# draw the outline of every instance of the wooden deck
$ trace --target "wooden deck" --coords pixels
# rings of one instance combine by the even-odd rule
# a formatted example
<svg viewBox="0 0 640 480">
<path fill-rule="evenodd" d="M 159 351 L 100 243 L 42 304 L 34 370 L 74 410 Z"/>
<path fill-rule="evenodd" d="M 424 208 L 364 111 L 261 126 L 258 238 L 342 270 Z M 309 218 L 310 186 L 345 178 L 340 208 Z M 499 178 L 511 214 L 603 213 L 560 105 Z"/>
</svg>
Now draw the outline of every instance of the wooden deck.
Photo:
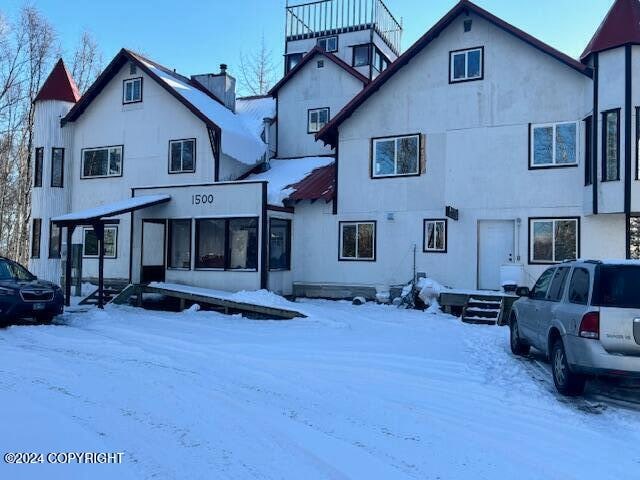
<svg viewBox="0 0 640 480">
<path fill-rule="evenodd" d="M 187 304 L 201 304 L 226 314 L 236 314 L 236 313 L 253 315 L 257 318 L 277 320 L 287 320 L 297 318 L 306 318 L 306 315 L 294 310 L 278 307 L 237 301 L 226 297 L 231 294 L 211 290 L 184 288 L 160 285 L 149 285 L 135 284 L 129 286 L 113 299 L 112 303 L 119 305 L 131 305 L 143 307 L 143 294 L 157 294 L 171 298 L 178 299 L 180 304 L 180 310 L 187 308 Z"/>
<path fill-rule="evenodd" d="M 440 298 L 440 304 L 446 313 L 460 314 L 462 320 L 468 323 L 503 326 L 507 324 L 513 304 L 519 297 L 514 295 L 501 292 L 481 291 L 449 290 L 441 293 Z"/>
</svg>

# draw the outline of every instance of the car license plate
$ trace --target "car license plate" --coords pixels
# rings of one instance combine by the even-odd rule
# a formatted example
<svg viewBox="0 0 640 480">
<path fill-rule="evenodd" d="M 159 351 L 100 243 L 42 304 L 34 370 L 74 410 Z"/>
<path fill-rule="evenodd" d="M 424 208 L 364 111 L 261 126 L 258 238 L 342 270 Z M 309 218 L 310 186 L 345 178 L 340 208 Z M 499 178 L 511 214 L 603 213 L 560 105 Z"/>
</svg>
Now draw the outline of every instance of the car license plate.
<svg viewBox="0 0 640 480">
<path fill-rule="evenodd" d="M 46 307 L 47 306 L 43 303 L 36 303 L 34 304 L 33 305 L 33 310 L 36 311 L 40 311 L 45 309 Z"/>
</svg>

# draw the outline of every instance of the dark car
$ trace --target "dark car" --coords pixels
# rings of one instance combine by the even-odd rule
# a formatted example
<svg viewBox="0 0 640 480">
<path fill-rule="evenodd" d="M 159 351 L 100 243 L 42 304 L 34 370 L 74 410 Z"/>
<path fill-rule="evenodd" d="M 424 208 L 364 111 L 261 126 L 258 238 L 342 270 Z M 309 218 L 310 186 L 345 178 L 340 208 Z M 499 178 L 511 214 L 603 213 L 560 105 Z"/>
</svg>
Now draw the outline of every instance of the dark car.
<svg viewBox="0 0 640 480">
<path fill-rule="evenodd" d="M 39 280 L 25 268 L 19 264 L 6 258 L 0 257 L 0 322 L 5 324 L 14 320 L 25 318 L 33 318 L 40 322 L 48 323 L 57 315 L 63 313 L 64 297 L 61 288 L 52 282 Z"/>
</svg>

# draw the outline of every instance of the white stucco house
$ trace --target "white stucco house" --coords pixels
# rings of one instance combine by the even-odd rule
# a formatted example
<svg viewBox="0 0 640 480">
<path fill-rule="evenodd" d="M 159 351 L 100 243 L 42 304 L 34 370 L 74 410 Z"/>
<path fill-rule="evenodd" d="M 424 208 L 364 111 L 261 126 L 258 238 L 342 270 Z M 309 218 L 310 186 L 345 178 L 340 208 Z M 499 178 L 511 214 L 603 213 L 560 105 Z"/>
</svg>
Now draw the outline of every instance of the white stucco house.
<svg viewBox="0 0 640 480">
<path fill-rule="evenodd" d="M 115 282 L 135 283 L 159 280 L 225 290 L 268 288 L 284 294 L 345 298 L 403 284 L 423 274 L 455 288 L 497 290 L 502 286 L 501 267 L 507 265 L 518 284 L 530 286 L 545 266 L 572 258 L 638 258 L 640 254 L 640 188 L 639 175 L 640 89 L 634 88 L 634 78 L 640 74 L 640 1 L 616 0 L 580 59 L 571 58 L 467 0 L 460 1 L 403 54 L 400 48 L 401 27 L 382 1 L 348 0 L 352 8 L 338 9 L 342 2 L 328 0 L 286 6 L 285 74 L 266 97 L 235 98 L 235 81 L 223 64 L 219 73 L 187 77 L 123 48 L 82 98 L 61 61 L 55 68 L 36 100 L 31 270 L 39 276 L 58 281 L 63 276 L 61 254 L 70 245 L 83 245 L 82 276 L 90 281 L 98 275 L 96 229 L 104 228 L 104 275 Z"/>
</svg>

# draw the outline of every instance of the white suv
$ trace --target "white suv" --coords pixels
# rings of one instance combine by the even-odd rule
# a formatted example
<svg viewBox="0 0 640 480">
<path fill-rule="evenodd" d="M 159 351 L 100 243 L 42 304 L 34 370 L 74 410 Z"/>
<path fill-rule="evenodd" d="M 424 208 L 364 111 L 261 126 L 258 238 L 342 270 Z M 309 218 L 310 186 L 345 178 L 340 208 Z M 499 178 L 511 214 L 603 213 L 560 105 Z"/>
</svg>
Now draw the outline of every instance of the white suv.
<svg viewBox="0 0 640 480">
<path fill-rule="evenodd" d="M 554 382 L 559 392 L 565 395 L 580 395 L 584 390 L 586 379 L 590 376 L 623 376 L 640 377 L 640 261 L 594 261 L 588 260 L 568 262 L 550 268 L 543 273 L 531 291 L 525 288 L 517 291 L 523 297 L 515 302 L 510 318 L 511 340 L 511 349 L 514 354 L 526 355 L 533 346 L 544 353 L 551 360 Z"/>
</svg>

